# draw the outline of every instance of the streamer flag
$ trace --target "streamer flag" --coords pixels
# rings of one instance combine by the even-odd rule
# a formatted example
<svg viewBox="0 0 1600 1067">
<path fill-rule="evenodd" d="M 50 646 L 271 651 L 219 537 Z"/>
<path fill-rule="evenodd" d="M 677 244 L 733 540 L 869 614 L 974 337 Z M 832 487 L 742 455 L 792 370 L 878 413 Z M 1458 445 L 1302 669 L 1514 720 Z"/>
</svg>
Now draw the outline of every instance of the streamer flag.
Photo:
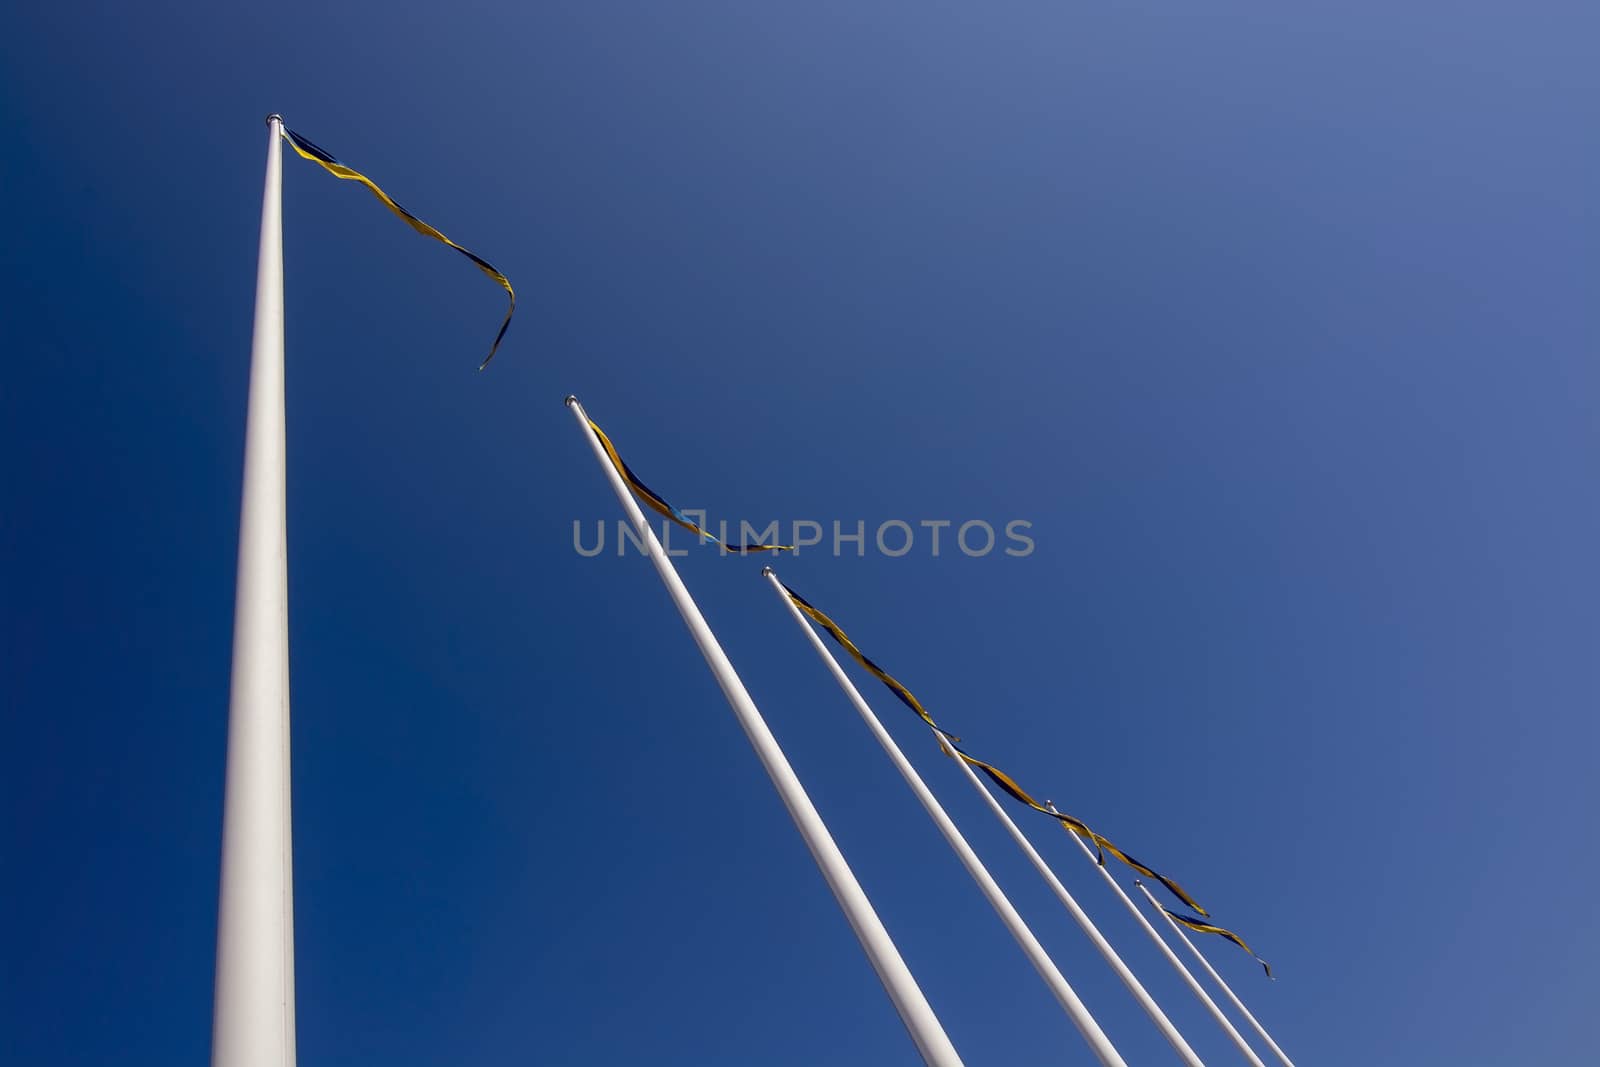
<svg viewBox="0 0 1600 1067">
<path fill-rule="evenodd" d="M 1270 965 L 1250 948 L 1239 936 L 1224 928 L 1171 910 L 1163 907 L 1163 911 L 1176 922 L 1198 932 L 1218 935 L 1234 943 L 1253 957 L 1263 968 L 1269 979 L 1273 977 Z"/>
<path fill-rule="evenodd" d="M 707 540 L 717 544 L 728 552 L 746 554 L 759 552 L 793 550 L 793 546 L 772 544 L 748 543 L 733 545 L 724 542 L 692 521 L 647 486 L 636 476 L 622 459 L 610 439 L 593 420 L 589 420 L 589 425 L 611 460 L 615 468 L 636 495 L 653 510 L 680 526 Z"/>
<path fill-rule="evenodd" d="M 942 729 L 934 720 L 921 703 L 907 688 L 864 655 L 838 625 L 828 616 L 780 581 L 779 583 L 794 604 L 809 618 L 820 626 L 863 667 L 885 684 L 898 699 L 921 717 L 925 723 L 951 742 L 961 740 Z"/>
<path fill-rule="evenodd" d="M 1016 800 L 1034 810 L 1056 819 L 1067 829 L 1091 841 L 1102 853 L 1099 858 L 1102 866 L 1104 862 L 1103 852 L 1110 843 L 1080 820 L 1040 804 L 1007 774 L 996 767 L 978 759 L 946 740 L 943 746 L 947 754 L 960 759 L 983 773 L 1005 792 Z"/>
<path fill-rule="evenodd" d="M 983 773 L 1003 791 L 1019 802 L 1058 821 L 1067 831 L 1076 833 L 1093 843 L 1099 852 L 1099 861 L 1103 865 L 1106 852 L 1136 871 L 1161 883 L 1175 896 L 1203 916 L 1210 914 L 1177 883 L 1136 860 L 1078 819 L 1038 802 L 1004 771 L 972 756 L 955 745 L 961 740 L 938 725 L 918 699 L 902 684 L 867 657 L 832 619 L 780 581 L 784 591 L 799 610 L 820 626 L 863 667 L 885 684 L 895 696 L 919 715 L 927 725 L 935 731 L 946 754 L 962 760 Z"/>
<path fill-rule="evenodd" d="M 478 369 L 483 370 L 493 358 L 514 314 L 516 302 L 515 292 L 506 276 L 491 264 L 471 251 L 453 241 L 438 230 L 418 218 L 402 207 L 365 175 L 342 163 L 326 151 L 300 135 L 284 127 L 280 127 L 284 138 L 301 157 L 316 163 L 338 178 L 355 181 L 363 185 L 381 202 L 417 232 L 434 239 L 454 249 L 470 260 L 483 272 L 499 284 L 508 293 L 509 305 L 508 310 L 488 354 Z"/>
<path fill-rule="evenodd" d="M 1210 914 L 1177 883 L 1140 862 L 1078 819 L 1057 810 L 1053 804 L 1041 805 L 1007 774 L 996 767 L 974 757 L 952 744 L 946 744 L 947 749 L 965 762 L 981 771 L 1010 796 L 1036 811 L 1056 819 L 1067 831 L 1075 833 L 1093 843 L 1100 852 L 1099 861 L 1104 865 L 1104 854 L 1108 853 L 1134 870 L 1159 882 L 1178 898 L 1202 915 Z"/>
</svg>

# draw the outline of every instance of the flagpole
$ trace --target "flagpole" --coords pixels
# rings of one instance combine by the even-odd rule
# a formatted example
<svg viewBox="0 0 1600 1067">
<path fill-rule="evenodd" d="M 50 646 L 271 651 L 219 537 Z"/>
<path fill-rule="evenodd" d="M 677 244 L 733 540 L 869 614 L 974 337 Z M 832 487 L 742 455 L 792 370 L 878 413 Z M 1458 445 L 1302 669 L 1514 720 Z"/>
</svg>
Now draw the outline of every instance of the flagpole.
<svg viewBox="0 0 1600 1067">
<path fill-rule="evenodd" d="M 1285 1067 L 1294 1067 L 1293 1063 L 1264 1027 L 1253 1015 L 1178 924 L 1169 916 L 1142 882 L 1135 882 L 1153 906 L 1160 911 L 1178 937 L 1182 940 L 1212 978 L 1270 1048 Z"/>
<path fill-rule="evenodd" d="M 861 717 L 987 899 L 1103 1065 L 1126 1065 L 1113 1045 L 955 825 L 883 726 L 832 654 L 793 603 L 771 567 L 765 567 L 762 572 Z"/>
<path fill-rule="evenodd" d="M 925 1063 L 939 1067 L 960 1067 L 961 1060 L 949 1039 L 742 682 L 671 563 L 628 488 L 591 429 L 590 420 L 575 396 L 566 397 L 566 402 L 685 623 L 852 928 Z"/>
<path fill-rule="evenodd" d="M 284 329 L 281 204 L 281 117 L 271 114 L 262 209 L 240 519 L 221 856 L 212 1051 L 212 1067 L 293 1067 L 296 1061 L 291 835 L 285 476 Z"/>
<path fill-rule="evenodd" d="M 1054 873 L 1029 840 L 966 762 L 957 756 L 954 760 L 980 795 L 1082 930 L 1181 1059 L 1190 1067 L 1203 1067 L 1203 1062 Z"/>
<path fill-rule="evenodd" d="M 1092 866 L 1098 870 L 1170 963 L 1180 974 L 1190 989 L 1204 1005 L 1253 1067 L 1265 1067 L 1243 1037 L 1156 930 L 1117 881 L 1076 833 L 1070 833 L 1072 837 Z M 1055 812 L 1054 805 L 1047 801 L 1045 805 Z"/>
</svg>

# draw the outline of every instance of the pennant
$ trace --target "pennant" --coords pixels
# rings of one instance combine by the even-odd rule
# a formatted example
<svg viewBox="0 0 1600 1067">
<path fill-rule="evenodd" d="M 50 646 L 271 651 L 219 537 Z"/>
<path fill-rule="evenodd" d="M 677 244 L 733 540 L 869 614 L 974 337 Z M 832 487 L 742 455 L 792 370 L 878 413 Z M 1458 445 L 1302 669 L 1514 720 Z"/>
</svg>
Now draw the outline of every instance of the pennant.
<svg viewBox="0 0 1600 1067">
<path fill-rule="evenodd" d="M 968 754 L 956 745 L 961 739 L 940 727 L 917 698 L 902 684 L 867 657 L 832 619 L 780 581 L 784 591 L 799 610 L 820 626 L 863 667 L 885 684 L 895 696 L 919 715 L 938 736 L 945 754 L 960 759 L 983 773 L 1003 791 L 1019 802 L 1058 821 L 1065 829 L 1091 841 L 1096 847 L 1099 861 L 1103 866 L 1105 852 L 1137 871 L 1161 883 L 1179 899 L 1202 915 L 1210 914 L 1177 883 L 1136 860 L 1080 820 L 1039 803 L 1005 772 Z"/>
<path fill-rule="evenodd" d="M 946 755 L 951 753 L 982 772 L 1006 793 L 1030 808 L 1057 820 L 1064 829 L 1088 840 L 1096 846 L 1099 862 L 1104 866 L 1104 855 L 1108 853 L 1134 870 L 1161 883 L 1178 898 L 1202 915 L 1210 914 L 1177 883 L 1136 860 L 1110 841 L 1076 818 L 1056 810 L 1053 804 L 1041 805 L 1007 774 L 994 766 L 973 757 L 953 744 L 948 744 Z"/>
<path fill-rule="evenodd" d="M 374 196 L 418 233 L 432 238 L 454 249 L 470 260 L 485 274 L 494 280 L 507 292 L 509 300 L 508 310 L 488 354 L 478 369 L 483 370 L 493 358 L 514 314 L 516 299 L 515 292 L 506 276 L 485 260 L 452 240 L 402 207 L 366 176 L 342 163 L 327 152 L 297 133 L 280 126 L 284 138 L 301 157 L 316 163 L 338 178 L 358 182 L 366 187 Z"/>
<path fill-rule="evenodd" d="M 1176 897 L 1203 916 L 1209 916 L 1208 912 L 1202 907 L 1175 881 L 1157 872 L 1132 857 L 1103 838 L 1096 837 L 1097 842 L 1110 854 L 1134 870 L 1161 883 Z"/>
<path fill-rule="evenodd" d="M 796 607 L 825 630 L 833 640 L 843 648 L 863 667 L 885 684 L 898 699 L 921 717 L 927 725 L 949 740 L 957 742 L 961 739 L 949 734 L 938 725 L 917 698 L 904 686 L 862 653 L 838 625 L 833 620 L 780 581 L 779 583 Z"/>
<path fill-rule="evenodd" d="M 1239 936 L 1224 928 L 1171 910 L 1164 907 L 1161 909 L 1175 921 L 1198 932 L 1218 935 L 1234 943 L 1253 957 L 1263 968 L 1269 980 L 1273 977 L 1270 965 L 1253 951 Z"/>
<path fill-rule="evenodd" d="M 689 519 L 678 509 L 671 505 L 641 481 L 624 462 L 606 434 L 593 420 L 589 420 L 589 425 L 608 455 L 617 471 L 635 494 L 653 510 L 680 526 L 732 553 L 745 554 L 767 551 L 793 550 L 793 546 L 743 543 L 736 545 L 727 544 Z"/>
</svg>

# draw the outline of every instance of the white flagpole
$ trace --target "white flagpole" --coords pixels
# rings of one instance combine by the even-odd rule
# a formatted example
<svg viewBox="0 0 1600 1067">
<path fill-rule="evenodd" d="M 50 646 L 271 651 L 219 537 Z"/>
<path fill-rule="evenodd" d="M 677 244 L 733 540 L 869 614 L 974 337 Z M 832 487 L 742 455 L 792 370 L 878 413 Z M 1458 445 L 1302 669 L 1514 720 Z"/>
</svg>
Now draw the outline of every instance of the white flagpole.
<svg viewBox="0 0 1600 1067">
<path fill-rule="evenodd" d="M 1076 833 L 1069 834 L 1080 848 L 1089 862 L 1098 870 L 1106 882 L 1110 885 L 1167 959 L 1183 978 L 1187 985 L 1228 1035 L 1252 1067 L 1265 1067 L 1242 1036 L 1178 957 L 1174 953 L 1116 880 L 1097 859 L 1095 854 Z M 1054 810 L 1054 805 L 1047 801 L 1046 806 Z"/>
<path fill-rule="evenodd" d="M 296 1061 L 291 836 L 285 476 L 284 331 L 281 202 L 281 117 L 271 114 L 261 223 L 242 491 L 221 859 L 212 1051 L 213 1067 L 293 1067 Z"/>
<path fill-rule="evenodd" d="M 872 733 L 1021 948 L 1103 1065 L 1125 1067 L 1125 1063 L 1106 1035 L 946 813 L 827 648 L 795 606 L 770 566 L 762 572 Z"/>
<path fill-rule="evenodd" d="M 957 1053 L 742 682 L 668 558 L 634 498 L 592 430 L 589 419 L 574 395 L 565 400 L 673 601 L 751 743 L 926 1064 L 938 1067 L 960 1067 L 962 1061 Z"/>
<path fill-rule="evenodd" d="M 955 756 L 954 760 L 974 787 L 1097 949 L 1105 961 L 1119 977 L 1182 1060 L 1190 1067 L 1204 1067 L 1202 1061 L 1049 867 L 1028 839 L 966 762 Z"/>
<path fill-rule="evenodd" d="M 1171 919 L 1142 882 L 1135 882 L 1153 906 L 1160 911 L 1178 937 L 1182 940 L 1212 978 L 1271 1049 L 1285 1067 L 1294 1067 L 1292 1061 L 1232 990 L 1188 936 L 1180 925 Z"/>
</svg>

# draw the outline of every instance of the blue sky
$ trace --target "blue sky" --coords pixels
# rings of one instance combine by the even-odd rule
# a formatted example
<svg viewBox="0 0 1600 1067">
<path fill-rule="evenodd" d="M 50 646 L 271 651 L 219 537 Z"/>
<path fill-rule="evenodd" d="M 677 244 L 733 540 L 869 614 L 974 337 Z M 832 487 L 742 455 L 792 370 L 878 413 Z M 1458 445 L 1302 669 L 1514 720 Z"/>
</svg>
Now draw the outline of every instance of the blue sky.
<svg viewBox="0 0 1600 1067">
<path fill-rule="evenodd" d="M 512 276 L 522 305 L 496 363 L 474 373 L 503 306 L 492 283 L 307 162 L 285 159 L 292 672 L 299 1047 L 305 1065 L 909 1063 L 912 1048 L 646 561 L 574 553 L 571 526 L 619 514 L 560 397 L 575 391 L 642 476 L 676 503 L 738 520 L 1031 522 L 1030 557 L 802 553 L 779 569 L 982 754 L 1181 881 L 1276 965 L 1274 984 L 1225 944 L 1211 956 L 1301 1064 L 1524 1064 L 1586 1057 L 1600 935 L 1593 915 L 1597 594 L 1595 271 L 1594 15 L 1577 5 L 1053 5 L 400 5 L 291 5 L 242 11 L 211 5 L 22 5 L 0 16 L 3 337 L 4 936 L 0 972 L 8 1064 L 201 1063 L 208 1052 L 237 507 L 265 114 L 273 110 Z M 1088 1053 L 758 578 L 761 563 L 697 551 L 680 566 L 968 1064 L 1087 1062 Z M 1159 1038 L 908 713 L 864 688 L 1130 1062 L 1171 1062 Z M 1056 831 L 1023 823 L 1204 1057 L 1230 1062 L 1224 1039 Z"/>
</svg>

